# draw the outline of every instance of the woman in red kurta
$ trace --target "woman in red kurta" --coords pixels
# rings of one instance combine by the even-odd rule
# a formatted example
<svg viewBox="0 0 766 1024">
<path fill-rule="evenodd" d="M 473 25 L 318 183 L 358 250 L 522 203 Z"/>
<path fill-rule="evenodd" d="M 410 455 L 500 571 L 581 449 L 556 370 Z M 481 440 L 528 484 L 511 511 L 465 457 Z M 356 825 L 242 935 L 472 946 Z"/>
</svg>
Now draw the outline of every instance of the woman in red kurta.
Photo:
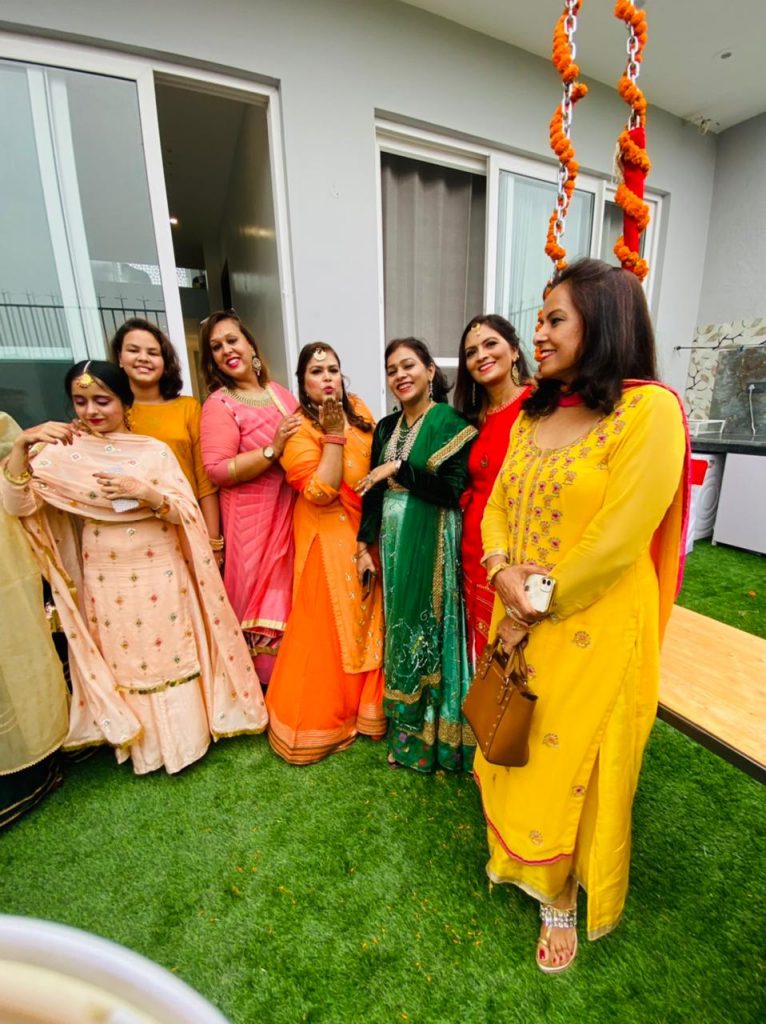
<svg viewBox="0 0 766 1024">
<path fill-rule="evenodd" d="M 484 510 L 507 451 L 510 431 L 521 410 L 522 403 L 529 391 L 526 381 L 529 374 L 515 329 L 508 321 L 497 314 L 473 317 L 461 336 L 455 399 L 455 406 L 462 415 L 480 430 L 468 459 L 469 485 L 462 497 L 463 527 L 461 548 L 469 659 L 476 662 L 485 648 L 492 613 L 494 594 L 487 585 L 481 536 L 481 522 Z"/>
</svg>

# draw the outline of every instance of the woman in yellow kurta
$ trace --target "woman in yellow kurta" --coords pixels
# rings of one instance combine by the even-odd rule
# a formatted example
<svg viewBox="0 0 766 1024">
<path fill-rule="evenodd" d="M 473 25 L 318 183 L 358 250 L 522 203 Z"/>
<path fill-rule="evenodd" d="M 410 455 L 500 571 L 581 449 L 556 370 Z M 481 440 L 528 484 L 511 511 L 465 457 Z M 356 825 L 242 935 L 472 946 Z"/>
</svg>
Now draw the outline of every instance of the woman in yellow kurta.
<svg viewBox="0 0 766 1024">
<path fill-rule="evenodd" d="M 287 442 L 281 460 L 288 482 L 298 493 L 293 522 L 295 541 L 293 606 L 267 693 L 269 717 L 268 739 L 276 753 L 292 764 L 309 764 L 350 745 L 359 733 L 380 739 L 387 732 L 383 709 L 383 625 L 382 594 L 377 575 L 362 576 L 355 566 L 356 538 L 361 516 L 361 499 L 353 489 L 370 470 L 373 419 L 361 400 L 345 393 L 338 357 L 328 345 L 306 345 L 299 356 L 297 374 L 303 424 Z"/>
<path fill-rule="evenodd" d="M 121 325 L 110 342 L 112 358 L 127 374 L 135 400 L 130 412 L 130 426 L 133 433 L 158 438 L 170 447 L 190 485 L 201 510 L 219 566 L 223 561 L 223 542 L 220 536 L 220 515 L 217 488 L 208 478 L 202 460 L 200 437 L 201 407 L 195 398 L 181 395 L 182 377 L 178 357 L 170 340 L 156 324 L 142 318 L 131 318 Z"/>
<path fill-rule="evenodd" d="M 486 870 L 493 881 L 514 883 L 541 902 L 542 929 L 537 950 L 537 965 L 547 973 L 565 970 L 576 956 L 576 904 L 578 883 L 588 894 L 587 932 L 592 940 L 612 930 L 620 920 L 627 892 L 631 833 L 631 808 L 643 752 L 655 715 L 658 692 L 660 638 L 677 590 L 682 544 L 686 435 L 683 412 L 676 394 L 655 382 L 653 333 L 642 288 L 634 275 L 596 260 L 582 260 L 563 271 L 545 301 L 542 324 L 535 337 L 539 384 L 511 433 L 508 454 L 489 501 L 482 524 L 485 565 L 497 591 L 492 626 L 506 648 L 525 641 L 532 686 L 539 696 L 532 724 L 529 762 L 523 769 L 492 766 L 477 752 L 475 769 L 488 825 L 490 859 Z M 535 572 L 551 575 L 556 582 L 549 616 L 535 614 L 523 590 L 526 577 Z"/>
</svg>

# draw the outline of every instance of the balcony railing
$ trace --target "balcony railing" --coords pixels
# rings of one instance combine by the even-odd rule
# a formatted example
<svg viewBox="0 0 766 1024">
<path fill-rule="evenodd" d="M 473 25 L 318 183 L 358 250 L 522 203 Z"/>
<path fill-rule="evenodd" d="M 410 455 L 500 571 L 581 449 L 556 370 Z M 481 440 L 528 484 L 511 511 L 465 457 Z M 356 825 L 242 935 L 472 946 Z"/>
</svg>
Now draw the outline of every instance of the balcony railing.
<svg viewBox="0 0 766 1024">
<path fill-rule="evenodd" d="M 63 304 L 53 303 L 27 303 L 0 301 L 0 360 L 35 360 L 44 359 L 65 360 L 71 358 L 71 350 L 66 310 Z M 121 303 L 117 305 L 99 304 L 98 312 L 103 334 L 105 350 L 109 340 L 124 321 L 133 317 L 140 317 L 158 325 L 163 331 L 167 331 L 167 319 L 164 309 L 151 308 L 147 303 Z"/>
</svg>

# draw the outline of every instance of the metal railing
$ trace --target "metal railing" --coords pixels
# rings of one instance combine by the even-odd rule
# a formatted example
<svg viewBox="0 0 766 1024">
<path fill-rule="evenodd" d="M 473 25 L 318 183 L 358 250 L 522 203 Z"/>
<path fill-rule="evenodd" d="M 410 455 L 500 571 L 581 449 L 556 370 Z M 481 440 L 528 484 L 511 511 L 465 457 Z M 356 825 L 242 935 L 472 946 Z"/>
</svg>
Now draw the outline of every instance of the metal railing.
<svg viewBox="0 0 766 1024">
<path fill-rule="evenodd" d="M 65 359 L 71 356 L 66 310 L 62 303 L 14 302 L 0 301 L 0 359 L 17 359 L 21 360 L 45 358 Z M 164 309 L 153 308 L 144 302 L 122 302 L 118 305 L 106 305 L 99 302 L 98 311 L 105 345 L 125 320 L 134 317 L 140 317 L 154 323 L 167 332 L 167 317 Z"/>
</svg>

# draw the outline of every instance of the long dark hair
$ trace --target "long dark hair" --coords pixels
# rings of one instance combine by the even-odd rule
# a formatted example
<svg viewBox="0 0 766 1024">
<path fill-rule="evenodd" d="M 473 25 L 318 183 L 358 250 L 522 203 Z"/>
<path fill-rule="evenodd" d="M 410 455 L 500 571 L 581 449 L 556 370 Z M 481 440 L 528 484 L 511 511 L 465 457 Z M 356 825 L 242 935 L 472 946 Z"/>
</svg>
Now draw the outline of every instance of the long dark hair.
<svg viewBox="0 0 766 1024">
<path fill-rule="evenodd" d="M 432 396 L 434 402 L 447 402 L 449 392 L 452 386 L 448 381 L 443 371 L 436 364 L 426 344 L 421 340 L 414 337 L 406 337 L 391 340 L 386 346 L 383 363 L 387 363 L 390 356 L 397 348 L 402 347 L 408 348 L 427 369 L 433 366 L 435 371 L 432 383 Z"/>
<path fill-rule="evenodd" d="M 126 335 L 133 330 L 141 330 L 150 333 L 159 345 L 164 364 L 163 373 L 159 381 L 159 389 L 162 396 L 166 400 L 176 398 L 180 394 L 183 382 L 180 364 L 174 347 L 164 332 L 155 324 L 145 319 L 136 317 L 127 320 L 119 327 L 110 342 L 110 348 L 113 361 L 118 364 Z"/>
<path fill-rule="evenodd" d="M 566 390 L 578 393 L 587 407 L 609 414 L 621 398 L 624 379 L 657 380 L 655 338 L 644 290 L 634 274 L 596 259 L 584 258 L 576 261 L 558 273 L 553 282 L 554 287 L 564 284 L 568 286 L 572 302 L 582 318 L 583 326 L 581 350 L 576 377 Z M 562 391 L 562 381 L 544 379 L 524 403 L 524 409 L 532 416 L 546 415 L 557 408 Z"/>
<path fill-rule="evenodd" d="M 253 335 L 234 310 L 230 309 L 215 312 L 200 323 L 199 341 L 201 369 L 208 387 L 208 392 L 212 392 L 220 388 L 236 387 L 236 382 L 217 366 L 213 357 L 210 345 L 210 335 L 214 327 L 219 323 L 226 320 L 230 320 L 237 324 L 239 329 L 250 345 L 255 355 L 261 362 L 261 369 L 258 375 L 259 382 L 263 385 L 271 380 L 266 361 L 260 351 Z"/>
<path fill-rule="evenodd" d="M 516 365 L 521 382 L 526 383 L 530 376 L 529 371 L 516 330 L 508 320 L 497 314 L 487 314 L 474 317 L 466 326 L 461 336 L 458 354 L 458 366 L 453 403 L 458 412 L 472 424 L 479 422 L 486 413 L 488 405 L 488 395 L 486 389 L 474 380 L 467 368 L 465 349 L 466 340 L 471 330 L 478 326 L 488 326 L 508 343 L 512 351 L 518 354 Z"/>
<path fill-rule="evenodd" d="M 303 346 L 300 352 L 296 371 L 296 375 L 301 412 L 311 421 L 321 429 L 319 414 L 319 406 L 309 398 L 305 385 L 306 368 L 318 348 L 334 355 L 340 368 L 340 360 L 335 350 L 325 342 L 316 341 Z M 371 432 L 374 426 L 356 411 L 351 403 L 349 394 L 346 389 L 345 380 L 341 373 L 342 394 L 341 403 L 348 422 L 365 432 Z"/>
<path fill-rule="evenodd" d="M 128 376 L 123 369 L 113 363 L 95 359 L 93 360 L 83 360 L 73 365 L 68 371 L 64 380 L 64 386 L 67 396 L 71 399 L 73 382 L 86 372 L 113 393 L 121 402 L 125 408 L 130 408 L 134 402 L 134 397 Z"/>
</svg>

